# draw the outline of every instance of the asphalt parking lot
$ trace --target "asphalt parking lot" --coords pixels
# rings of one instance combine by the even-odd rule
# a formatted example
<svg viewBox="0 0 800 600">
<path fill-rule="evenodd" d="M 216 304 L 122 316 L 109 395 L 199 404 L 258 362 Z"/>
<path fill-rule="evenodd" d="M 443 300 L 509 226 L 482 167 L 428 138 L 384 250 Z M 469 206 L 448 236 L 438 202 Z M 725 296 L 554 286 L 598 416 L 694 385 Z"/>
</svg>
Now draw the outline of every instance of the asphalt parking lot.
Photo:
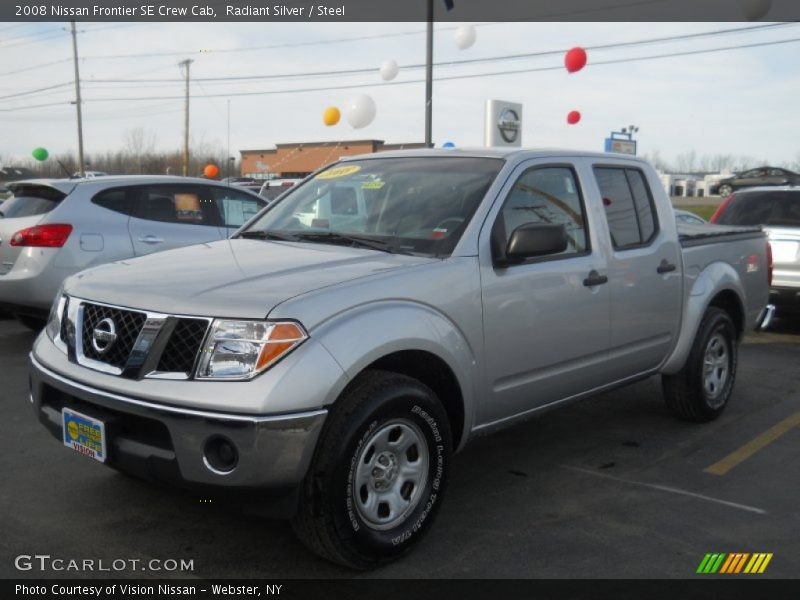
<svg viewBox="0 0 800 600">
<path fill-rule="evenodd" d="M 13 321 L 0 320 L 0 405 L 3 411 L 0 462 L 4 480 L 0 489 L 2 577 L 62 576 L 66 573 L 18 572 L 13 557 L 22 554 L 46 554 L 65 558 L 124 559 L 193 559 L 195 572 L 173 576 L 290 578 L 371 576 L 391 578 L 458 577 L 606 577 L 665 578 L 693 577 L 706 552 L 763 552 L 775 554 L 764 575 L 739 577 L 796 577 L 800 570 L 800 513 L 797 509 L 800 468 L 800 321 L 776 323 L 770 332 L 749 337 L 741 348 L 739 375 L 731 405 L 719 420 L 707 425 L 685 424 L 672 418 L 663 404 L 657 378 L 552 412 L 499 434 L 477 440 L 455 459 L 449 493 L 434 529 L 413 553 L 396 563 L 369 574 L 360 574 L 328 564 L 304 549 L 285 522 L 255 517 L 232 506 L 143 482 L 110 470 L 61 446 L 36 422 L 27 399 L 27 353 L 35 335 Z M 166 573 L 120 572 L 115 576 L 162 576 Z"/>
</svg>

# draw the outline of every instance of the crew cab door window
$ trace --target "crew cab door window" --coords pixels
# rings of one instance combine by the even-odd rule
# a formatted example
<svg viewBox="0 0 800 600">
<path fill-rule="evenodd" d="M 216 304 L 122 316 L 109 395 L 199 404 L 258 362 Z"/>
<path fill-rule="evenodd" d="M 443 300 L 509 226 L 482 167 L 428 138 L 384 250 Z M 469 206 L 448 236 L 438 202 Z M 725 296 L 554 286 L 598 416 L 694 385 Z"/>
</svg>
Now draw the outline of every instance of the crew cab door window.
<svg viewBox="0 0 800 600">
<path fill-rule="evenodd" d="M 601 193 L 612 243 L 615 249 L 622 250 L 647 245 L 657 233 L 657 223 L 651 194 L 642 174 L 638 169 L 630 169 L 611 167 L 595 167 L 594 172 Z"/>
<path fill-rule="evenodd" d="M 586 225 L 583 206 L 576 178 L 571 168 L 565 167 L 531 168 L 517 180 L 503 206 L 501 215 L 506 245 L 514 230 L 523 225 L 530 223 L 559 224 L 565 227 L 568 240 L 568 248 L 557 256 L 583 253 L 588 250 Z"/>
</svg>

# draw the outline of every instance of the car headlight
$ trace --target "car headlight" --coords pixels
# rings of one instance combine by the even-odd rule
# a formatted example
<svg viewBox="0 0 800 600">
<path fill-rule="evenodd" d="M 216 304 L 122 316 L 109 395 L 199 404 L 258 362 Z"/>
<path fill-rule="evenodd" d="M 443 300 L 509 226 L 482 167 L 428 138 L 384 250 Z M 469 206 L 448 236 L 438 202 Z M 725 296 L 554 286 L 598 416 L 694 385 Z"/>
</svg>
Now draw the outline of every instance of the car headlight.
<svg viewBox="0 0 800 600">
<path fill-rule="evenodd" d="M 249 379 L 270 367 L 297 347 L 308 337 L 304 329 L 297 323 L 289 321 L 246 321 L 217 319 L 212 325 L 211 330 L 206 339 L 195 376 L 200 379 L 221 379 L 236 380 Z"/>
</svg>

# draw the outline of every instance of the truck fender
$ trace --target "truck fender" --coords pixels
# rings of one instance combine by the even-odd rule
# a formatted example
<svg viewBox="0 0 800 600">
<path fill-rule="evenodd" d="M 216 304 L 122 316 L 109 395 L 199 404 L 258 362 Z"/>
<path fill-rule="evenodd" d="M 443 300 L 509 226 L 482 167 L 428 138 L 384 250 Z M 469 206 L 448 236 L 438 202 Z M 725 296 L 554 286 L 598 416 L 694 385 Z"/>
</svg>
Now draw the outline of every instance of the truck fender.
<svg viewBox="0 0 800 600">
<path fill-rule="evenodd" d="M 467 338 L 454 322 L 430 305 L 404 300 L 387 300 L 361 305 L 340 313 L 314 328 L 310 336 L 323 345 L 343 370 L 343 374 L 328 396 L 333 403 L 349 382 L 370 365 L 379 359 L 400 351 L 424 351 L 436 356 L 450 368 L 460 388 L 463 405 L 464 423 L 462 432 L 454 432 L 463 443 L 467 439 L 473 418 L 476 379 L 474 375 L 477 365 L 474 351 Z"/>
<path fill-rule="evenodd" d="M 738 274 L 732 266 L 725 262 L 714 262 L 709 265 L 697 276 L 692 285 L 684 304 L 681 326 L 677 340 L 672 352 L 660 369 L 661 373 L 671 375 L 681 370 L 687 360 L 703 316 L 714 298 L 723 291 L 732 291 L 737 297 L 741 305 L 744 306 L 745 292 Z M 687 283 L 691 278 L 691 274 L 687 274 Z"/>
</svg>

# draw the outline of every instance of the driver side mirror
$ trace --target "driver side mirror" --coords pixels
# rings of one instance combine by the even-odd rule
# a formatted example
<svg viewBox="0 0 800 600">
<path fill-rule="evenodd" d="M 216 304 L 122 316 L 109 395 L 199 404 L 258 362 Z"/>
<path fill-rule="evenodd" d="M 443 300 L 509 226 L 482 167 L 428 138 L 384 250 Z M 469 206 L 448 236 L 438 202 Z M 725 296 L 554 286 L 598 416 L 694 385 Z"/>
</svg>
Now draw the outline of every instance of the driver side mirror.
<svg viewBox="0 0 800 600">
<path fill-rule="evenodd" d="M 503 267 L 524 262 L 526 259 L 560 253 L 566 250 L 568 246 L 568 238 L 565 226 L 561 224 L 535 223 L 527 223 L 516 228 L 511 235 L 502 256 L 494 256 L 494 265 Z"/>
</svg>

